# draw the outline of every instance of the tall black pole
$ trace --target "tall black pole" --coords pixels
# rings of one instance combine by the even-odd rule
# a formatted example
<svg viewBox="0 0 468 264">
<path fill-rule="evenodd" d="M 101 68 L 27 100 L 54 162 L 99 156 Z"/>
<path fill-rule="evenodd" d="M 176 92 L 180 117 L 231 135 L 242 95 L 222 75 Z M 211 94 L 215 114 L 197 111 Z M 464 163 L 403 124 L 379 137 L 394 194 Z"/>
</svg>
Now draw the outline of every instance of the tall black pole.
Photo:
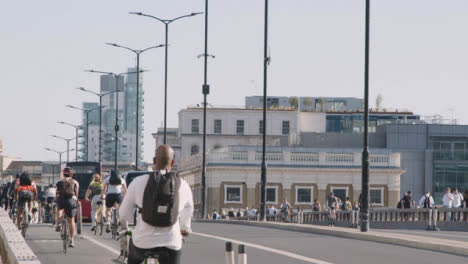
<svg viewBox="0 0 468 264">
<path fill-rule="evenodd" d="M 62 152 L 60 152 L 59 155 L 59 180 L 60 178 L 61 172 L 62 158 Z"/>
<path fill-rule="evenodd" d="M 67 164 L 69 161 L 69 146 L 70 140 L 66 140 L 67 144 Z"/>
<path fill-rule="evenodd" d="M 118 87 L 119 75 L 114 75 L 116 82 L 115 92 L 116 96 L 116 105 L 115 103 L 116 108 L 115 120 L 115 149 L 114 154 L 115 158 L 114 163 L 115 161 L 114 168 L 117 173 L 118 165 L 118 133 L 119 129 L 118 118 L 118 100 L 119 96 Z"/>
<path fill-rule="evenodd" d="M 136 135 L 136 144 L 135 163 L 135 170 L 138 170 L 138 164 L 139 156 L 138 152 L 139 148 L 139 103 L 139 75 L 140 69 L 139 71 L 140 52 L 138 52 L 136 53 L 137 57 L 137 68 L 136 79 L 137 77 L 136 84 Z"/>
<path fill-rule="evenodd" d="M 267 102 L 267 69 L 269 61 L 268 54 L 268 0 L 265 0 L 265 7 L 264 40 L 264 77 L 263 106 L 263 125 L 262 129 L 263 135 L 262 154 L 261 175 L 261 185 L 260 218 L 261 222 L 265 220 L 266 186 L 266 169 L 267 171 L 266 164 L 266 132 L 267 124 L 266 120 Z"/>
<path fill-rule="evenodd" d="M 201 214 L 202 218 L 205 218 L 206 212 L 206 127 L 207 105 L 207 96 L 209 93 L 209 86 L 207 83 L 208 49 L 208 0 L 205 0 L 205 39 L 204 62 L 204 84 L 202 88 L 202 92 L 204 96 L 203 120 L 203 131 L 202 164 L 202 178 L 201 176 L 202 184 L 202 195 L 201 199 L 202 203 L 201 210 Z"/>
<path fill-rule="evenodd" d="M 102 96 L 104 95 L 99 95 L 99 114 L 99 163 L 103 162 L 102 161 L 102 156 L 101 158 L 102 152 L 101 148 L 102 146 L 102 112 Z"/>
<path fill-rule="evenodd" d="M 85 144 L 86 148 L 86 161 L 88 161 L 89 145 L 89 112 L 91 111 L 87 110 L 86 111 L 86 146 Z"/>
<path fill-rule="evenodd" d="M 364 103 L 364 142 L 362 158 L 362 195 L 360 217 L 361 215 L 361 231 L 366 233 L 369 229 L 369 224 L 368 220 L 369 216 L 368 210 L 369 200 L 369 162 L 368 139 L 368 130 L 369 108 L 368 102 L 369 100 L 369 52 L 370 10 L 370 0 L 366 0 L 366 7 L 365 30 L 365 77 L 364 84 L 365 82 Z"/>
<path fill-rule="evenodd" d="M 75 143 L 76 141 L 75 146 L 76 144 L 75 151 L 75 161 L 78 161 L 78 140 L 79 130 L 79 126 L 77 126 L 75 127 L 76 131 L 76 139 Z"/>
<path fill-rule="evenodd" d="M 164 99 L 164 134 L 163 143 L 166 144 L 167 128 L 167 88 L 168 68 L 168 36 L 169 24 L 167 23 L 165 23 L 165 80 Z"/>
</svg>

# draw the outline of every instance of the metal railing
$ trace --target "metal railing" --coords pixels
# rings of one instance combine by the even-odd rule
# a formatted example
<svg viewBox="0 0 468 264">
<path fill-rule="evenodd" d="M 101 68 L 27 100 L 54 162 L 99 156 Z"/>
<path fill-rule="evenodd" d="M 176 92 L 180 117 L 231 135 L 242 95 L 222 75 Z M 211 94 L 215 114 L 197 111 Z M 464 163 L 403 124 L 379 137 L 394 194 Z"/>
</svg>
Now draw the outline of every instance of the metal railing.
<svg viewBox="0 0 468 264">
<path fill-rule="evenodd" d="M 422 226 L 426 226 L 427 230 L 438 230 L 437 224 L 452 224 L 461 223 L 468 224 L 468 208 L 443 208 L 434 207 L 432 208 L 417 208 L 409 209 L 387 208 L 377 208 L 369 209 L 369 221 L 372 223 L 418 223 Z M 266 216 L 266 222 L 286 222 L 302 224 L 321 224 L 328 223 L 330 218 L 328 211 L 308 212 L 301 210 L 297 210 L 288 216 L 287 221 L 281 213 Z M 342 226 L 357 227 L 359 224 L 359 210 L 352 210 L 350 211 L 336 211 L 336 223 Z M 258 216 L 253 216 L 249 216 L 235 217 L 231 217 L 230 220 L 258 221 Z"/>
</svg>

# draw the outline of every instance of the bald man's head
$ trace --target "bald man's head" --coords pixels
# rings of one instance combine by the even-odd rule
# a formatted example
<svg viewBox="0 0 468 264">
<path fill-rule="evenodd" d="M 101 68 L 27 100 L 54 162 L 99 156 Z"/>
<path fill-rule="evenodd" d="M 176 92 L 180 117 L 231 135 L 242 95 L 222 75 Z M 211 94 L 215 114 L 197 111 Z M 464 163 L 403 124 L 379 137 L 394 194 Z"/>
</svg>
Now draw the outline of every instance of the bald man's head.
<svg viewBox="0 0 468 264">
<path fill-rule="evenodd" d="M 157 148 L 156 152 L 156 156 L 154 159 L 154 163 L 157 170 L 168 169 L 170 170 L 172 168 L 174 161 L 174 150 L 170 146 L 165 144 Z"/>
</svg>

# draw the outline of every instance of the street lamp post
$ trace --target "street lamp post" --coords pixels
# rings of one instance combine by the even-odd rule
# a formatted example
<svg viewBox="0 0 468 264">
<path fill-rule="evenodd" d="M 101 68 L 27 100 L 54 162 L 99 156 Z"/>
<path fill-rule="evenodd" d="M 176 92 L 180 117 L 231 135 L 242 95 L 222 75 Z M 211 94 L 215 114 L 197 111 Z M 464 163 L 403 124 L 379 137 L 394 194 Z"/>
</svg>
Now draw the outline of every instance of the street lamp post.
<svg viewBox="0 0 468 264">
<path fill-rule="evenodd" d="M 107 72 L 92 70 L 88 70 L 85 72 L 87 72 L 110 75 L 114 77 L 115 79 L 115 86 L 116 100 L 115 129 L 115 149 L 114 154 L 115 158 L 114 163 L 114 168 L 117 173 L 118 165 L 118 134 L 119 130 L 118 119 L 118 112 L 119 108 L 118 103 L 118 99 L 119 92 L 121 92 L 118 88 L 118 81 L 123 75 L 135 73 L 137 72 L 129 72 L 121 73 L 117 74 L 112 72 Z"/>
<path fill-rule="evenodd" d="M 69 150 L 70 152 L 69 145 L 70 141 L 74 140 L 74 138 L 77 142 L 78 138 L 77 137 L 71 138 L 65 138 L 60 136 L 54 135 L 49 135 L 52 137 L 60 139 L 66 141 L 67 145 L 67 164 L 69 161 Z"/>
<path fill-rule="evenodd" d="M 74 125 L 66 122 L 60 121 L 58 123 L 63 125 L 67 125 L 72 127 L 75 128 L 75 136 L 76 140 L 75 153 L 75 161 L 78 161 L 78 145 L 79 133 L 79 129 L 83 127 L 87 124 L 94 124 L 91 122 L 87 122 L 86 124 L 80 125 Z"/>
<path fill-rule="evenodd" d="M 159 21 L 165 25 L 165 78 L 164 99 L 164 139 L 163 141 L 165 145 L 166 143 L 167 129 L 167 86 L 168 66 L 168 36 L 169 24 L 180 19 L 188 17 L 192 17 L 203 13 L 193 13 L 186 15 L 174 18 L 175 19 L 161 19 L 157 17 L 139 12 L 130 12 L 130 14 L 131 14 L 148 17 L 155 19 Z"/>
<path fill-rule="evenodd" d="M 89 155 L 88 157 L 89 151 L 89 124 L 92 122 L 89 122 L 89 114 L 90 112 L 101 108 L 102 107 L 99 107 L 91 109 L 85 109 L 77 107 L 70 105 L 65 106 L 74 109 L 79 110 L 85 113 L 86 115 L 86 141 L 85 145 L 86 147 L 86 151 L 85 156 L 86 154 L 86 159 L 84 160 L 88 161 Z"/>
<path fill-rule="evenodd" d="M 369 110 L 369 52 L 370 30 L 370 0 L 366 0 L 366 6 L 365 29 L 365 78 L 364 82 L 365 86 L 364 97 L 364 143 L 362 157 L 362 188 L 360 216 L 361 218 L 361 231 L 366 233 L 369 229 L 369 214 L 368 210 L 369 202 L 369 162 L 368 139 L 368 132 Z"/>
<path fill-rule="evenodd" d="M 93 94 L 99 97 L 99 155 L 98 153 L 99 159 L 99 163 L 103 162 L 102 161 L 102 149 L 101 151 L 102 145 L 102 107 L 103 109 L 102 103 L 102 99 L 105 95 L 112 94 L 117 92 L 121 92 L 121 90 L 117 91 L 112 91 L 104 93 L 97 93 L 90 90 L 86 89 L 83 87 L 79 87 L 76 89 Z"/>
<path fill-rule="evenodd" d="M 268 0 L 265 0 L 265 11 L 264 34 L 264 69 L 263 80 L 264 84 L 263 95 L 263 125 L 262 129 L 263 135 L 262 152 L 261 175 L 261 187 L 260 216 L 260 220 L 263 221 L 265 220 L 265 215 L 266 193 L 266 180 L 267 182 L 266 176 L 267 168 L 265 158 L 266 160 L 266 138 L 267 122 L 266 118 L 267 104 L 267 70 L 269 63 L 270 59 L 268 55 Z"/>
<path fill-rule="evenodd" d="M 208 60 L 208 56 L 213 58 L 216 56 L 208 54 L 208 0 L 205 0 L 205 43 L 204 54 L 199 55 L 199 57 L 204 57 L 204 83 L 202 87 L 202 93 L 204 97 L 203 108 L 203 130 L 202 163 L 202 172 L 201 179 L 202 183 L 201 198 L 201 204 L 202 202 L 201 211 L 201 217 L 205 219 L 206 211 L 206 128 L 207 106 L 207 95 L 209 94 L 210 88 L 207 82 Z"/>
<path fill-rule="evenodd" d="M 139 147 L 138 142 L 139 144 L 139 90 L 139 81 L 140 65 L 139 67 L 140 61 L 140 54 L 141 54 L 146 51 L 151 49 L 163 47 L 165 45 L 160 45 L 149 47 L 145 49 L 141 50 L 137 50 L 133 49 L 113 43 L 105 43 L 108 44 L 108 45 L 121 48 L 126 49 L 136 54 L 137 58 L 137 62 L 136 85 L 136 132 L 135 136 L 136 140 L 135 161 L 135 167 L 137 171 L 138 169 L 138 163 L 139 157 L 138 153 Z"/>
<path fill-rule="evenodd" d="M 62 158 L 62 154 L 66 152 L 67 151 L 59 151 L 48 148 L 45 148 L 45 150 L 52 152 L 53 152 L 59 155 L 59 178 L 60 176 L 61 170 Z M 70 150 L 72 151 L 75 149 Z"/>
</svg>

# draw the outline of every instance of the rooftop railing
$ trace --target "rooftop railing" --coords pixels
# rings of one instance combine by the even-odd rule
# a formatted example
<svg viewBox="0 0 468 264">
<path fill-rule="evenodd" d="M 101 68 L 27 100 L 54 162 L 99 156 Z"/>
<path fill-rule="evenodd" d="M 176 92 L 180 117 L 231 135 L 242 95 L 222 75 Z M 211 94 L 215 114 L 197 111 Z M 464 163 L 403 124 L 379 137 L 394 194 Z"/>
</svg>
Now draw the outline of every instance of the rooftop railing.
<svg viewBox="0 0 468 264">
<path fill-rule="evenodd" d="M 266 154 L 266 161 L 268 164 L 308 166 L 341 167 L 361 167 L 361 152 L 351 153 L 329 153 L 325 152 L 313 153 L 272 152 Z M 207 154 L 207 162 L 213 164 L 261 164 L 262 158 L 262 153 L 255 151 L 248 151 L 246 152 L 211 152 Z M 370 162 L 372 167 L 400 168 L 400 153 L 390 153 L 388 154 L 370 154 Z M 189 170 L 201 165 L 201 154 L 197 154 L 183 159 L 179 163 L 180 170 Z"/>
</svg>

